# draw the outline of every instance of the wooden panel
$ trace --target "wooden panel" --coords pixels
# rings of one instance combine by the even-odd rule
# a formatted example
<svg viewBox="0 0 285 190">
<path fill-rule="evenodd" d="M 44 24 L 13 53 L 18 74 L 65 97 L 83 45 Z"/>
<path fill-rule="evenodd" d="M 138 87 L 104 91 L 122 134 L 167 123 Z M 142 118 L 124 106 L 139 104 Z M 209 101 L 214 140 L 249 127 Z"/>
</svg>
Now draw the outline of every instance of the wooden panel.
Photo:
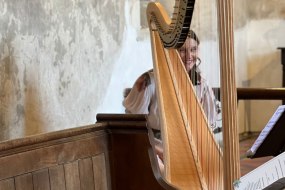
<svg viewBox="0 0 285 190">
<path fill-rule="evenodd" d="M 112 189 L 119 190 L 149 190 L 163 190 L 164 188 L 160 186 L 156 180 L 152 171 L 150 163 L 150 159 L 147 151 L 150 146 L 147 131 L 143 133 L 134 133 L 127 132 L 124 134 L 123 132 L 116 134 L 112 134 L 112 150 L 110 153 L 111 164 L 112 170 Z"/>
<path fill-rule="evenodd" d="M 49 168 L 50 183 L 51 189 L 52 190 L 64 190 L 66 189 L 65 184 L 64 170 L 63 165 L 59 165 L 57 166 L 56 166 Z"/>
<path fill-rule="evenodd" d="M 111 122 L 104 122 L 98 126 L 107 126 L 103 123 L 108 123 L 109 130 L 108 134 L 104 129 L 100 131 L 88 129 L 90 133 L 81 134 L 80 129 L 75 130 L 81 135 L 69 137 L 68 134 L 61 134 L 59 139 L 57 132 L 53 134 L 45 134 L 49 137 L 48 139 L 36 136 L 21 140 L 15 144 L 9 141 L 0 145 L 0 185 L 0 189 L 8 190 L 12 189 L 21 190 L 48 189 L 55 190 L 80 190 L 91 189 L 93 182 L 93 189 L 100 190 L 112 189 L 116 190 L 141 189 L 150 189 L 155 190 L 164 188 L 159 188 L 151 170 L 148 155 L 146 153 L 149 146 L 145 117 L 139 117 L 145 120 L 139 119 L 136 122 L 136 118 L 129 114 L 128 121 L 117 121 L 117 118 Z M 114 138 L 112 142 L 109 137 L 113 135 L 128 133 L 127 135 L 119 136 L 123 138 Z M 144 136 L 143 140 L 139 137 L 137 140 L 137 133 Z M 119 180 L 111 180 L 111 176 L 116 178 L 120 175 Z M 49 182 L 50 187 L 48 188 L 45 182 Z M 40 183 L 43 180 L 46 186 Z M 24 146 L 19 143 L 24 141 Z M 120 116 L 119 118 L 124 118 L 125 115 Z M 111 152 L 115 150 L 115 155 Z M 120 179 L 125 179 L 125 181 L 120 181 Z M 157 184 L 153 186 L 153 181 Z M 115 168 L 114 165 L 120 165 Z M 118 144 L 115 140 L 119 140 Z M 126 168 L 127 172 L 123 172 Z M 132 138 L 125 138 L 127 136 Z M 129 177 L 132 179 L 131 183 Z"/>
<path fill-rule="evenodd" d="M 15 179 L 16 190 L 33 190 L 33 182 L 32 175 L 30 172 L 29 174 L 25 174 L 17 177 Z"/>
<path fill-rule="evenodd" d="M 91 158 L 86 158 L 88 159 L 79 160 L 79 165 L 80 181 L 80 185 L 82 190 L 94 190 L 94 180 L 93 173 L 92 162 Z"/>
<path fill-rule="evenodd" d="M 15 190 L 14 179 L 15 178 L 13 178 L 9 179 L 0 181 L 0 190 Z"/>
<path fill-rule="evenodd" d="M 44 169 L 44 170 L 37 171 L 33 173 L 33 178 L 34 190 L 50 190 L 50 185 L 49 178 L 48 169 Z"/>
<path fill-rule="evenodd" d="M 108 189 L 107 180 L 106 169 L 105 158 L 104 154 L 101 154 L 92 158 L 93 162 L 94 179 L 95 183 L 95 189 L 98 190 L 106 190 Z"/>
<path fill-rule="evenodd" d="M 53 145 L 58 140 L 59 140 L 63 143 L 64 142 L 70 141 L 70 137 L 74 137 L 85 134 L 97 132 L 102 132 L 106 129 L 107 123 L 96 123 L 95 125 L 91 125 L 79 127 L 68 129 L 57 131 L 40 134 L 26 137 L 22 138 L 16 139 L 0 142 L 0 156 L 7 156 L 13 154 L 30 150 L 44 147 Z"/>
<path fill-rule="evenodd" d="M 0 158 L 0 180 L 25 173 L 31 172 L 56 165 L 68 162 L 71 162 L 78 159 L 83 158 L 90 156 L 90 157 L 108 150 L 108 143 L 107 134 L 96 137 L 96 133 L 91 133 L 87 135 L 82 135 L 78 137 L 74 137 L 72 142 L 65 143 L 34 150 L 16 154 Z M 6 169 L 8 164 L 9 170 Z"/>
<path fill-rule="evenodd" d="M 79 176 L 78 161 L 74 161 L 76 162 L 69 163 L 64 165 L 65 176 L 66 182 L 66 189 L 69 190 L 80 190 L 80 181 Z"/>
<path fill-rule="evenodd" d="M 112 186 L 111 181 L 112 183 L 111 176 L 111 165 L 110 161 L 111 161 L 109 156 L 109 152 L 105 152 L 104 154 L 105 158 L 106 169 L 107 183 L 108 190 L 109 190 L 113 189 L 111 188 Z"/>
</svg>

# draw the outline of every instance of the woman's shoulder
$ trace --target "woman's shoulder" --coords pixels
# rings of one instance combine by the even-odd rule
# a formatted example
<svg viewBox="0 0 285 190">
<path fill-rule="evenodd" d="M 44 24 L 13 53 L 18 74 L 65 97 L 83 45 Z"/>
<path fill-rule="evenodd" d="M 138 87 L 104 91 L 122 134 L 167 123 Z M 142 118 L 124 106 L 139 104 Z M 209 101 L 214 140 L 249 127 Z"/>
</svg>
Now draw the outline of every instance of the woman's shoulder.
<svg viewBox="0 0 285 190">
<path fill-rule="evenodd" d="M 153 77 L 154 77 L 153 73 L 153 69 L 152 69 L 148 71 L 147 71 L 141 75 L 140 76 L 136 81 L 135 83 L 135 87 L 137 88 L 139 92 L 146 89 L 147 87 L 153 83 Z"/>
</svg>

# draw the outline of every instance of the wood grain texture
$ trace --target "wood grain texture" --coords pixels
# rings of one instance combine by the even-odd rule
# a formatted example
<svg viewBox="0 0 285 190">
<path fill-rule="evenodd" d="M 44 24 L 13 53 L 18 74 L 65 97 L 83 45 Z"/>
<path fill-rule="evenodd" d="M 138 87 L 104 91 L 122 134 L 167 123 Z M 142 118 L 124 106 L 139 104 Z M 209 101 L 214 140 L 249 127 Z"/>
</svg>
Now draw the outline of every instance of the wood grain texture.
<svg viewBox="0 0 285 190">
<path fill-rule="evenodd" d="M 11 179 L 8 179 L 0 181 L 0 190 L 15 190 L 14 178 L 9 178 Z"/>
<path fill-rule="evenodd" d="M 190 187 L 194 189 L 201 189 L 204 185 L 204 181 L 200 180 L 199 170 L 195 163 L 195 158 L 193 155 L 193 148 L 188 139 L 185 125 L 179 105 L 179 101 L 175 89 L 169 68 L 170 67 L 166 64 L 170 62 L 166 58 L 163 46 L 160 41 L 160 37 L 156 31 L 151 31 L 152 43 L 152 50 L 155 56 L 154 67 L 154 71 L 156 79 L 156 86 L 158 93 L 158 99 L 160 111 L 160 120 L 162 124 L 162 136 L 164 148 L 165 178 L 172 184 L 180 189 L 186 189 Z"/>
<path fill-rule="evenodd" d="M 112 182 L 112 189 L 117 190 L 149 190 L 163 190 L 164 188 L 160 186 L 155 178 L 151 168 L 149 155 L 148 154 L 148 150 L 151 146 L 149 140 L 148 134 L 146 128 L 145 128 L 144 132 L 139 132 L 127 130 L 112 134 L 111 138 L 112 148 L 110 155 L 111 170 Z"/>
<path fill-rule="evenodd" d="M 62 141 L 70 139 L 70 137 L 76 136 L 84 134 L 91 133 L 97 131 L 101 131 L 107 128 L 107 123 L 96 123 L 96 124 L 85 126 L 68 129 L 41 134 L 26 137 L 2 142 L 0 142 L 0 156 L 18 153 L 21 151 L 26 151 L 37 148 L 45 147 L 48 142 L 52 142 L 61 139 Z"/>
<path fill-rule="evenodd" d="M 111 164 L 110 155 L 110 151 L 106 152 L 104 152 L 105 159 L 106 169 L 105 168 L 106 172 L 107 180 L 107 184 L 108 190 L 111 190 L 112 189 L 112 185 L 111 170 Z"/>
<path fill-rule="evenodd" d="M 95 189 L 98 190 L 108 190 L 108 181 L 107 177 L 106 168 L 105 156 L 103 153 L 92 158 L 93 164 L 94 177 L 95 185 Z"/>
<path fill-rule="evenodd" d="M 98 124 L 100 126 L 108 126 L 108 132 L 105 128 L 100 131 L 88 128 L 88 134 L 83 126 L 84 133 L 81 133 L 79 128 L 75 130 L 77 135 L 68 136 L 61 131 L 59 136 L 53 132 L 53 136 L 62 137 L 56 139 L 52 138 L 48 141 L 42 142 L 37 136 L 28 138 L 30 142 L 28 146 L 26 140 L 22 139 L 24 146 L 16 143 L 17 147 L 11 146 L 8 140 L 7 145 L 1 144 L 5 149 L 3 154 L 0 153 L 0 188 L 6 189 L 27 190 L 41 189 L 62 190 L 77 189 L 75 190 L 90 189 L 108 189 L 121 190 L 144 189 L 163 190 L 155 179 L 151 169 L 150 163 L 147 151 L 150 146 L 147 133 L 146 124 L 146 117 L 142 115 L 138 117 L 138 123 L 132 116 L 128 116 L 126 121 L 122 115 L 117 121 L 118 116 L 112 119 L 112 116 L 105 116 L 113 122 L 109 122 L 105 120 Z M 46 134 L 49 138 L 51 134 Z"/>
<path fill-rule="evenodd" d="M 22 175 L 20 174 L 31 172 L 45 168 L 51 167 L 55 165 L 69 162 L 101 153 L 101 152 L 108 151 L 108 142 L 107 135 L 103 134 L 98 137 L 95 132 L 90 134 L 77 136 L 77 139 L 71 138 L 72 142 L 61 143 L 59 140 L 59 144 L 29 151 L 7 156 L 1 157 L 0 160 L 0 179 L 5 179 L 17 175 Z M 10 166 L 9 170 L 5 170 L 8 164 Z"/>
<path fill-rule="evenodd" d="M 15 182 L 16 190 L 33 190 L 33 181 L 32 174 L 31 173 L 27 174 L 21 175 L 15 178 Z"/>
<path fill-rule="evenodd" d="M 48 169 L 43 169 L 45 170 L 41 170 L 39 171 L 33 172 L 33 182 L 34 190 L 50 190 L 50 185 Z"/>
<path fill-rule="evenodd" d="M 80 181 L 80 185 L 82 190 L 94 190 L 95 185 L 94 184 L 94 174 L 96 171 L 93 172 L 93 166 L 91 158 L 87 158 L 85 159 L 79 160 L 79 167 Z M 102 178 L 104 178 L 103 175 Z"/>
<path fill-rule="evenodd" d="M 64 190 L 66 189 L 65 184 L 65 177 L 63 165 L 56 165 L 58 166 L 51 167 L 49 168 L 50 182 L 51 190 Z"/>
<path fill-rule="evenodd" d="M 69 163 L 64 165 L 65 176 L 66 184 L 66 189 L 69 190 L 80 190 L 80 181 L 79 174 L 78 161 L 74 161 L 76 162 Z"/>
<path fill-rule="evenodd" d="M 240 169 L 239 146 L 239 141 L 237 119 L 237 97 L 235 75 L 234 52 L 234 41 L 233 18 L 233 0 L 217 0 L 218 12 L 218 22 L 220 55 L 221 69 L 220 67 L 221 79 L 222 115 L 223 137 L 224 149 L 223 147 L 224 183 L 224 189 L 233 189 L 233 183 L 235 180 L 240 178 Z"/>
</svg>

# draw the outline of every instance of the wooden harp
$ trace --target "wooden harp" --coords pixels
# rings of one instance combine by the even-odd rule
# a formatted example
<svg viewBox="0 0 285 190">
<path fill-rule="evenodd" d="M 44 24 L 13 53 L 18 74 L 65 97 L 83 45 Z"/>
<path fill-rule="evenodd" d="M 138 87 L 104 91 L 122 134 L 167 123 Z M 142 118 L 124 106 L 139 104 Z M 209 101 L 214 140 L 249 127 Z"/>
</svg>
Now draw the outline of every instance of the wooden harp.
<svg viewBox="0 0 285 190">
<path fill-rule="evenodd" d="M 148 4 L 147 11 L 151 39 L 154 69 L 154 73 L 156 80 L 156 88 L 160 113 L 160 118 L 164 153 L 164 162 L 165 168 L 164 177 L 166 181 L 179 189 L 233 189 L 233 182 L 240 177 L 239 154 L 238 133 L 236 117 L 236 92 L 234 66 L 233 44 L 232 7 L 233 3 L 232 0 L 217 0 L 217 7 L 218 17 L 221 70 L 221 99 L 223 110 L 222 115 L 224 148 L 221 150 L 214 139 L 212 132 L 209 128 L 207 121 L 200 104 L 195 95 L 192 84 L 180 58 L 177 49 L 183 45 L 188 33 L 194 9 L 195 0 L 176 0 L 173 15 L 171 20 L 161 4 L 152 2 Z"/>
</svg>

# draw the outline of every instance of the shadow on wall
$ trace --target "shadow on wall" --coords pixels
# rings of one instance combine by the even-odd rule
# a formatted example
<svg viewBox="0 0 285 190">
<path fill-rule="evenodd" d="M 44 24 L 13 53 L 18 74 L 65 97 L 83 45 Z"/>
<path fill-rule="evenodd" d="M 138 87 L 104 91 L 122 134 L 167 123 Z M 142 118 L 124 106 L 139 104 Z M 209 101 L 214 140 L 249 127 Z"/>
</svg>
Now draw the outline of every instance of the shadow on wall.
<svg viewBox="0 0 285 190">
<path fill-rule="evenodd" d="M 11 50 L 7 45 L 6 52 L 2 54 L 0 61 L 0 140 L 6 140 L 10 138 L 10 136 L 18 136 L 22 132 L 19 130 L 14 130 L 17 126 L 21 127 L 22 115 L 18 115 L 20 114 L 19 110 L 21 110 L 21 100 L 22 96 L 20 88 L 20 82 L 18 76 L 19 70 L 17 66 L 14 62 L 13 56 L 11 54 Z"/>
<path fill-rule="evenodd" d="M 0 58 L 0 141 L 23 137 L 29 135 L 31 135 L 42 132 L 44 124 L 42 116 L 42 104 L 40 101 L 39 94 L 36 87 L 31 84 L 32 83 L 27 84 L 25 77 L 27 77 L 22 75 L 21 68 L 19 68 L 16 62 L 13 52 L 13 48 L 6 44 L 6 49 L 2 55 L 3 57 Z M 32 81 L 36 81 L 35 77 Z M 4 46 L 2 43 L 2 47 Z"/>
<path fill-rule="evenodd" d="M 269 53 L 260 55 L 252 56 L 249 58 L 248 63 L 248 73 L 249 83 L 250 87 L 280 87 L 281 83 L 282 76 L 282 72 L 281 74 L 282 69 L 280 52 L 276 47 L 276 51 Z"/>
<path fill-rule="evenodd" d="M 12 95 L 14 90 L 13 89 L 14 87 L 12 78 L 10 74 L 11 67 L 10 64 L 10 57 L 8 56 L 0 60 L 0 110 L 0 139 L 2 140 L 6 139 L 9 135 L 9 129 L 10 123 L 11 123 L 9 119 L 10 117 L 10 113 L 12 112 L 13 96 L 10 95 Z"/>
<path fill-rule="evenodd" d="M 24 132 L 23 136 L 28 136 L 36 134 L 43 133 L 45 128 L 45 123 L 43 118 L 44 108 L 43 101 L 41 101 L 40 95 L 38 89 L 38 87 L 31 81 L 36 81 L 35 77 L 34 76 L 34 80 L 30 80 L 30 84 L 27 85 L 25 90 L 24 107 L 25 112 L 24 125 Z"/>
<path fill-rule="evenodd" d="M 273 88 L 282 87 L 282 68 L 280 55 L 277 49 L 276 52 L 271 53 L 257 56 L 251 58 L 248 64 L 250 68 L 248 69 L 249 73 L 248 76 L 252 76 L 248 81 L 244 81 L 243 83 L 249 85 L 244 87 L 257 88 Z M 282 102 L 278 100 L 248 100 L 244 102 L 244 116 L 245 120 L 242 124 L 247 126 L 239 126 L 247 131 L 261 131 L 265 126 L 277 108 Z"/>
</svg>

